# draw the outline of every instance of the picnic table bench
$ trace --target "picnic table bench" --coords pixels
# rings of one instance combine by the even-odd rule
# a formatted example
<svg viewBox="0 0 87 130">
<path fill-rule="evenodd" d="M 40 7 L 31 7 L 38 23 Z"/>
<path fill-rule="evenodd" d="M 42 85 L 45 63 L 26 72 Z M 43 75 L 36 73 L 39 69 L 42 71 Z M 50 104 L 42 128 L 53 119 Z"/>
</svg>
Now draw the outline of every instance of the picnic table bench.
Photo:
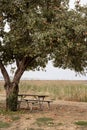
<svg viewBox="0 0 87 130">
<path fill-rule="evenodd" d="M 50 103 L 54 101 L 52 100 L 46 100 L 48 99 L 45 100 L 46 97 L 48 97 L 48 95 L 44 95 L 30 94 L 21 94 L 17 95 L 20 97 L 20 100 L 18 100 L 18 107 L 19 109 L 22 102 L 23 102 L 27 104 L 27 108 L 28 108 L 32 111 L 34 105 L 37 105 L 35 104 L 39 105 L 39 107 L 42 111 L 43 107 L 43 103 L 47 103 L 49 110 L 50 108 Z M 27 97 L 31 97 L 30 96 L 35 98 L 32 99 L 27 98 L 29 99 L 25 98 Z"/>
</svg>

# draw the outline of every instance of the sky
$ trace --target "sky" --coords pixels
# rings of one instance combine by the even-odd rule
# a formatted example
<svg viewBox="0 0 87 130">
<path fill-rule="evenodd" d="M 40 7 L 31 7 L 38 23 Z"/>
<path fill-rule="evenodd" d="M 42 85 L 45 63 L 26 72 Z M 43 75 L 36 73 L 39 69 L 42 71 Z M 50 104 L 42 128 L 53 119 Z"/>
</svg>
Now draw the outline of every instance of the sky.
<svg viewBox="0 0 87 130">
<path fill-rule="evenodd" d="M 79 0 L 70 0 L 70 5 L 73 9 L 75 1 L 79 1 Z M 83 5 L 87 4 L 87 0 L 80 0 L 80 2 L 81 5 Z"/>
<path fill-rule="evenodd" d="M 32 71 L 27 72 L 27 71 L 23 74 L 22 78 L 24 79 L 39 80 L 86 80 L 87 78 L 86 76 L 78 75 L 76 77 L 76 73 L 75 72 L 68 69 L 62 70 L 64 69 L 59 68 L 61 69 L 58 68 L 54 68 L 52 65 L 52 62 L 50 62 L 46 65 L 48 66 L 44 69 L 47 71 L 34 71 L 36 72 Z"/>
<path fill-rule="evenodd" d="M 77 1 L 77 0 L 70 0 L 70 6 L 71 8 L 74 8 L 74 3 L 75 3 L 75 1 Z M 81 5 L 86 5 L 87 4 L 87 0 L 80 0 L 80 3 Z M 78 1 L 79 1 L 79 0 Z"/>
<path fill-rule="evenodd" d="M 76 75 L 76 73 L 75 72 L 68 69 L 62 70 L 64 69 L 59 68 L 61 69 L 57 68 L 55 68 L 52 66 L 52 62 L 50 62 L 46 65 L 48 66 L 44 69 L 47 71 L 31 71 L 27 72 L 29 71 L 24 72 L 23 77 L 22 75 L 22 79 L 37 80 L 86 80 L 87 79 L 87 75 L 85 76 L 80 75 Z M 75 0 L 71 0 L 70 3 L 70 7 L 73 8 L 74 8 L 74 4 Z M 80 0 L 81 4 L 86 4 L 87 2 L 87 0 Z M 7 69 L 10 74 L 11 77 L 12 75 L 13 77 L 12 73 L 10 73 L 10 68 L 8 65 Z M 1 73 L 0 72 L 0 77 L 2 77 Z"/>
</svg>

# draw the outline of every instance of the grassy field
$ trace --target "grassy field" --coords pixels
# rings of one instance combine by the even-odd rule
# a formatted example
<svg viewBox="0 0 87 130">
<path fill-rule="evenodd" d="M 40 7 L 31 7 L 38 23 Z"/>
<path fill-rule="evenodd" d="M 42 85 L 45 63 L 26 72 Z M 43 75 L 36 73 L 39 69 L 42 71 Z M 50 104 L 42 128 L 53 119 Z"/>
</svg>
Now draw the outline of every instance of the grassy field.
<svg viewBox="0 0 87 130">
<path fill-rule="evenodd" d="M 19 92 L 22 93 L 33 93 L 31 94 L 35 93 L 44 94 L 49 94 L 52 98 L 56 100 L 59 99 L 63 100 L 78 101 L 86 102 L 87 100 L 87 81 L 79 81 L 63 80 L 22 80 L 20 83 Z M 0 82 L 0 91 L 1 95 L 3 93 L 5 93 L 3 86 L 3 83 L 5 82 L 1 81 Z"/>
<path fill-rule="evenodd" d="M 1 96 L 0 98 L 0 130 L 24 130 L 51 130 L 49 129 L 56 130 L 87 130 L 87 103 L 83 103 L 87 101 L 87 81 L 66 81 L 60 80 L 62 81 L 57 80 L 53 81 L 29 80 L 25 81 L 24 80 L 20 82 L 19 87 L 19 92 L 22 93 L 39 93 L 48 94 L 54 99 L 59 101 L 57 101 L 52 104 L 51 103 L 51 107 L 50 111 L 44 104 L 44 110 L 42 111 L 38 109 L 34 106 L 33 111 L 28 111 L 30 110 L 26 108 L 22 108 L 15 112 L 7 111 L 6 112 L 5 106 L 5 102 L 1 101 L 1 97 L 4 98 Z M 4 83 L 3 81 L 0 81 L 0 94 L 5 96 L 5 91 L 3 87 Z M 62 101 L 64 100 L 71 100 L 69 101 Z M 73 101 L 79 101 L 77 102 L 71 102 Z M 62 99 L 60 100 L 57 99 Z M 78 102 L 81 101 L 83 102 Z"/>
</svg>

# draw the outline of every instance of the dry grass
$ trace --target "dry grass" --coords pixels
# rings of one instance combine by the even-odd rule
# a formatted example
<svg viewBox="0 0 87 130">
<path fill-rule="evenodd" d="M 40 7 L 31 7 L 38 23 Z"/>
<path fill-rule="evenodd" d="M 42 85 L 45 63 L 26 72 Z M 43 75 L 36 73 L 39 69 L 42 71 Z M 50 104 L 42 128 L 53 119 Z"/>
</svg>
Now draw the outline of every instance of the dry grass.
<svg viewBox="0 0 87 130">
<path fill-rule="evenodd" d="M 49 129 L 56 130 L 54 129 L 63 130 L 82 130 L 82 129 L 86 130 L 87 128 L 87 103 L 74 102 L 66 101 L 57 101 L 53 103 L 50 110 L 46 107 L 44 107 L 44 111 L 39 111 L 35 109 L 31 112 L 27 109 L 21 109 L 16 112 L 6 111 L 4 102 L 1 102 L 0 100 L 0 129 L 7 130 L 5 129 L 12 130 L 51 130 Z M 81 101 L 86 101 L 87 97 L 87 82 L 85 81 L 43 81 L 37 80 L 39 81 L 30 80 L 32 81 L 21 81 L 20 84 L 20 93 L 47 93 L 56 99 L 70 100 Z M 2 80 L 0 83 L 0 94 L 6 93 L 5 92 L 3 86 L 4 82 Z M 1 101 L 1 96 L 0 99 Z"/>
<path fill-rule="evenodd" d="M 20 93 L 42 93 L 49 94 L 49 95 L 53 97 L 51 98 L 58 99 L 68 100 L 77 101 L 87 101 L 87 85 L 86 81 L 76 81 L 60 80 L 44 80 L 46 81 L 42 80 L 31 80 L 27 81 L 21 81 L 20 86 Z"/>
<path fill-rule="evenodd" d="M 78 101 L 82 101 L 86 102 L 87 100 L 87 83 L 86 81 L 82 81 L 78 80 L 80 81 L 63 80 L 22 80 L 19 85 L 19 92 L 22 93 L 34 93 L 49 94 L 52 98 L 56 100 L 57 99 L 67 100 Z M 3 86 L 4 82 L 5 81 L 0 81 L 0 94 L 6 93 L 5 92 Z"/>
</svg>

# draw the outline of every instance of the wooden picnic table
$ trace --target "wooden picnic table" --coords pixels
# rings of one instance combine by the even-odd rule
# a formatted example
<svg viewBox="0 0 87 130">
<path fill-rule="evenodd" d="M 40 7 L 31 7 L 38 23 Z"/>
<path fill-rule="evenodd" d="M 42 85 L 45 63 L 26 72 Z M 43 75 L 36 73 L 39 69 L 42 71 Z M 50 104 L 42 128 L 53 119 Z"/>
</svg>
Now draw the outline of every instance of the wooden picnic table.
<svg viewBox="0 0 87 130">
<path fill-rule="evenodd" d="M 43 100 L 47 97 L 49 97 L 49 95 L 41 94 L 18 94 L 18 97 L 22 98 L 20 99 L 22 100 L 27 97 L 33 97 L 35 99 L 39 100 Z"/>
<path fill-rule="evenodd" d="M 50 108 L 50 102 L 51 104 L 52 100 L 46 100 L 46 97 L 49 97 L 49 95 L 41 94 L 18 94 L 18 98 L 20 98 L 19 102 L 18 100 L 19 104 L 19 109 L 20 107 L 21 102 L 26 102 L 29 109 L 30 107 L 30 110 L 32 110 L 32 108 L 33 104 L 38 103 L 40 107 L 40 109 L 43 109 L 43 103 L 48 103 L 48 107 Z M 32 104 L 31 107 L 31 109 L 30 106 L 30 104 Z M 32 98 L 33 99 L 30 98 L 31 96 Z"/>
</svg>

